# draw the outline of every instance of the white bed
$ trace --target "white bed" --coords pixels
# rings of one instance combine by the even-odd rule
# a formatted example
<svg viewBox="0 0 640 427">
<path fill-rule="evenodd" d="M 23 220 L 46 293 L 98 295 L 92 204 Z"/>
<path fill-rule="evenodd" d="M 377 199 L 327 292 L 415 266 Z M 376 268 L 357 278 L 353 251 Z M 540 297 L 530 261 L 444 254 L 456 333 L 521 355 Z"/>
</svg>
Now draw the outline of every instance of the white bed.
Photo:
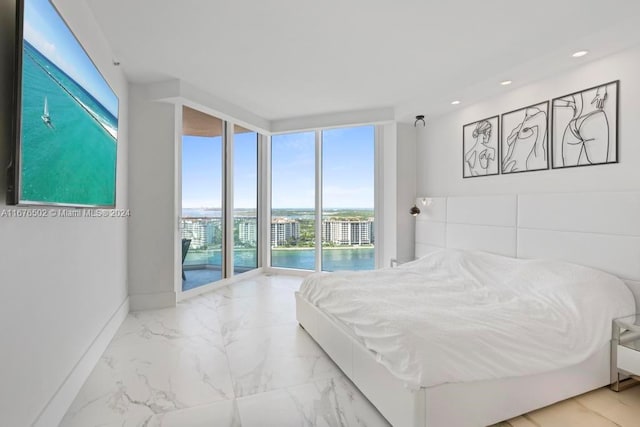
<svg viewBox="0 0 640 427">
<path fill-rule="evenodd" d="M 640 275 L 640 225 L 636 222 L 640 215 L 640 193 L 623 192 L 619 193 L 581 193 L 417 199 L 422 212 L 416 222 L 416 255 L 422 255 L 444 247 L 487 251 L 512 257 L 561 259 L 607 271 L 625 279 L 632 290 L 636 290 Z M 428 385 L 418 388 L 409 386 L 376 360 L 376 354 L 371 351 L 349 330 L 298 294 L 297 299 L 298 321 L 394 426 L 481 426 L 491 424 L 607 384 L 610 380 L 610 359 L 608 342 L 593 350 L 590 358 L 560 368 L 531 375 L 479 379 L 475 381 Z"/>
</svg>

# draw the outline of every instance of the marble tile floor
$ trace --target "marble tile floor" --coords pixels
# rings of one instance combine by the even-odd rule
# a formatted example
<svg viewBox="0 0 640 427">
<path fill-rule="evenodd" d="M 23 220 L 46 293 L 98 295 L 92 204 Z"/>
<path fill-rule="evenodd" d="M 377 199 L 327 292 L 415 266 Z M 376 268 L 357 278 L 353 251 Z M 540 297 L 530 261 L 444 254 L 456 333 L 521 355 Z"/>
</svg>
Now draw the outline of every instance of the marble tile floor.
<svg viewBox="0 0 640 427">
<path fill-rule="evenodd" d="M 63 427 L 115 426 L 125 427 L 188 427 L 389 426 L 386 421 L 296 322 L 293 292 L 298 289 L 302 278 L 286 276 L 259 276 L 183 301 L 174 308 L 133 313 L 128 316 L 76 398 L 61 423 Z M 640 386 L 618 393 L 601 389 L 496 425 L 500 427 L 611 426 L 640 426 Z"/>
</svg>

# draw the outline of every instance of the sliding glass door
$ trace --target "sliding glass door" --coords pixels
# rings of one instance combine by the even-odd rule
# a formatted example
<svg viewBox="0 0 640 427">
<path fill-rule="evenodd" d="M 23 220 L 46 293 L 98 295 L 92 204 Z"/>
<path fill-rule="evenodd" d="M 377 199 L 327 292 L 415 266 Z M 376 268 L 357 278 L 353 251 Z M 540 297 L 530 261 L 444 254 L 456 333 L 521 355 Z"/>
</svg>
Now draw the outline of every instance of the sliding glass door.
<svg viewBox="0 0 640 427">
<path fill-rule="evenodd" d="M 183 269 L 183 292 L 223 278 L 224 254 L 222 249 L 224 232 L 223 225 L 223 121 L 217 118 L 184 106 L 183 113 L 182 161 L 182 211 L 181 226 Z"/>
<path fill-rule="evenodd" d="M 233 151 L 233 171 L 234 176 L 233 183 L 234 192 L 233 227 L 234 249 L 233 268 L 236 275 L 257 268 L 258 264 L 258 144 L 258 134 L 236 125 L 234 126 Z"/>
<path fill-rule="evenodd" d="M 258 268 L 259 223 L 258 218 L 258 170 L 259 134 L 188 107 L 183 107 L 182 166 L 182 216 L 180 220 L 182 244 L 183 277 L 182 290 L 185 291 Z"/>
</svg>

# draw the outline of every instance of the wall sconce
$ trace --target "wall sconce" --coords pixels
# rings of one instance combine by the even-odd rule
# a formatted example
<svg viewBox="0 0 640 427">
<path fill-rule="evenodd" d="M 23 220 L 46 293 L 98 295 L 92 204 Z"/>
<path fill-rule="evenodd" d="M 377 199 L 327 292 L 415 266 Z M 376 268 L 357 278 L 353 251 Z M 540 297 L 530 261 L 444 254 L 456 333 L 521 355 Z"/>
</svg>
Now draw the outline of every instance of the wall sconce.
<svg viewBox="0 0 640 427">
<path fill-rule="evenodd" d="M 412 208 L 410 210 L 410 214 L 415 217 L 416 216 L 420 214 L 420 209 L 414 204 Z"/>
</svg>

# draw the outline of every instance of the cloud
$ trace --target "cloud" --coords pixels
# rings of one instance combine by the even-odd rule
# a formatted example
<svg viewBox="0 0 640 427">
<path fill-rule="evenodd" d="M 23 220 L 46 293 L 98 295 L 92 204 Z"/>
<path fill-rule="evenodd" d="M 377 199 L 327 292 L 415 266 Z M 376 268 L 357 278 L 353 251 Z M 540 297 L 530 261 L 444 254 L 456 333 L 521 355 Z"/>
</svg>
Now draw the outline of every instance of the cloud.
<svg viewBox="0 0 640 427">
<path fill-rule="evenodd" d="M 323 199 L 325 207 L 338 208 L 372 208 L 374 203 L 374 191 L 372 186 L 366 187 L 359 187 L 349 188 L 334 186 L 326 186 L 323 190 Z"/>
<path fill-rule="evenodd" d="M 272 194 L 272 205 L 274 209 L 297 208 L 313 208 L 315 201 L 315 193 L 312 186 L 312 188 L 304 191 L 288 192 L 280 192 Z"/>
<path fill-rule="evenodd" d="M 54 44 L 45 39 L 43 35 L 32 27 L 29 22 L 25 21 L 24 24 L 24 38 L 31 44 L 35 47 L 43 54 L 50 59 L 57 55 L 56 48 Z"/>
<path fill-rule="evenodd" d="M 219 207 L 221 203 L 220 200 L 195 199 L 194 199 L 184 199 L 182 203 L 182 207 L 186 209 L 208 208 Z"/>
<path fill-rule="evenodd" d="M 25 20 L 23 33 L 25 39 L 47 58 L 84 87 L 86 88 L 86 82 L 83 81 L 76 68 L 65 60 L 55 45 L 51 42 L 40 32 L 32 26 L 29 22 Z"/>
</svg>

